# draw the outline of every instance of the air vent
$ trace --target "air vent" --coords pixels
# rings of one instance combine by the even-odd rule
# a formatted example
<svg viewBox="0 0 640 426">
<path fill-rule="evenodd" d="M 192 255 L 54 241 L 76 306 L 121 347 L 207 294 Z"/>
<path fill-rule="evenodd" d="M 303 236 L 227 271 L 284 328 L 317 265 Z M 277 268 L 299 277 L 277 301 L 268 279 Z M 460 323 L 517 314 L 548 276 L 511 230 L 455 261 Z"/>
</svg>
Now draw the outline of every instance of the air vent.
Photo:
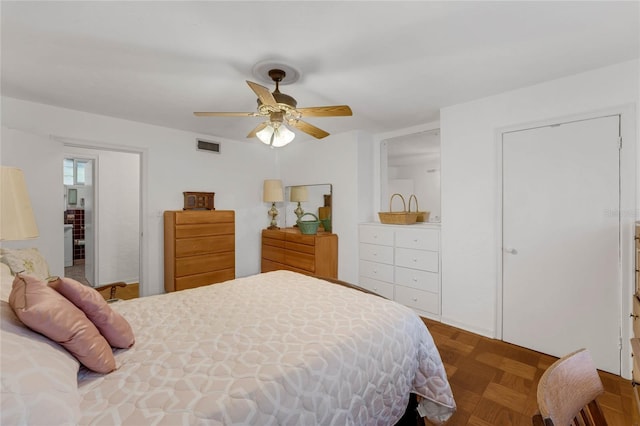
<svg viewBox="0 0 640 426">
<path fill-rule="evenodd" d="M 197 149 L 199 150 L 217 153 L 220 153 L 221 145 L 219 142 L 214 142 L 197 139 Z"/>
</svg>

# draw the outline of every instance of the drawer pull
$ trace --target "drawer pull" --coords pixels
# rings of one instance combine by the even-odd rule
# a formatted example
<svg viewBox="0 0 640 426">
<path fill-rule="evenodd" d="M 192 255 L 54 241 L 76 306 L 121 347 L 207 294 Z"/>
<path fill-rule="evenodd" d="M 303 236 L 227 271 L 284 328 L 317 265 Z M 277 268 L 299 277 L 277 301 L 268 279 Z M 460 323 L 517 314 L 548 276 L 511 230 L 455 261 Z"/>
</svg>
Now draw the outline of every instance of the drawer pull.
<svg viewBox="0 0 640 426">
<path fill-rule="evenodd" d="M 374 287 L 373 289 L 376 293 L 378 291 L 377 287 Z"/>
<path fill-rule="evenodd" d="M 415 277 L 413 277 L 412 281 L 414 282 L 418 282 L 418 279 Z"/>
<path fill-rule="evenodd" d="M 412 298 L 413 301 L 416 302 L 419 300 L 416 298 Z"/>
<path fill-rule="evenodd" d="M 413 262 L 417 262 L 417 259 L 415 258 L 413 258 Z"/>
<path fill-rule="evenodd" d="M 416 243 L 420 240 L 417 239 L 412 240 Z"/>
</svg>

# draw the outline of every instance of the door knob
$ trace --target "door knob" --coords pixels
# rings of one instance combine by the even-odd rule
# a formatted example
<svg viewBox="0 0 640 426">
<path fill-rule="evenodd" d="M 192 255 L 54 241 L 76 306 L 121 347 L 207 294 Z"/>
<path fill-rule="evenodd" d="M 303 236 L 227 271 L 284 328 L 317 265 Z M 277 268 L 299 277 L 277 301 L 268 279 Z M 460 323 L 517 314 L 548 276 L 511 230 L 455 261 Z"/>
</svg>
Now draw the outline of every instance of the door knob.
<svg viewBox="0 0 640 426">
<path fill-rule="evenodd" d="M 513 255 L 517 255 L 518 253 L 518 251 L 514 248 L 505 248 L 502 250 L 506 253 L 512 254 Z"/>
</svg>

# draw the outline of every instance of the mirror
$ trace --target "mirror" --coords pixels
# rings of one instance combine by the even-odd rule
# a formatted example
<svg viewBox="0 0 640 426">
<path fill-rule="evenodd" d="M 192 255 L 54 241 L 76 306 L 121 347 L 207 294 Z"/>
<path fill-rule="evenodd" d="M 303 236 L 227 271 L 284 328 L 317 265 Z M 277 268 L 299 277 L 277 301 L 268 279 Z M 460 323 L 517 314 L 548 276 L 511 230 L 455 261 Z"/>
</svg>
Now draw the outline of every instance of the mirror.
<svg viewBox="0 0 640 426">
<path fill-rule="evenodd" d="M 309 185 L 303 185 L 289 186 L 285 187 L 285 227 L 294 227 L 298 218 L 296 212 L 300 203 L 300 208 L 303 213 L 312 213 L 320 219 L 332 218 L 331 204 L 332 198 L 332 184 L 311 184 Z M 315 220 L 312 216 L 308 215 L 301 220 Z"/>
<path fill-rule="evenodd" d="M 77 205 L 77 189 L 73 188 L 69 188 L 68 191 L 68 199 L 67 204 L 74 206 Z"/>
<path fill-rule="evenodd" d="M 381 200 L 383 211 L 389 211 L 389 199 L 395 193 L 402 194 L 407 204 L 411 194 L 415 194 L 418 201 L 418 209 L 413 202 L 410 211 L 430 211 L 428 222 L 440 222 L 441 208 L 440 199 L 440 129 L 432 129 L 382 140 L 381 146 L 383 158 L 386 158 L 386 177 L 382 182 Z M 398 211 L 402 207 L 394 202 L 394 211 Z M 405 207 L 409 210 L 409 204 Z"/>
</svg>

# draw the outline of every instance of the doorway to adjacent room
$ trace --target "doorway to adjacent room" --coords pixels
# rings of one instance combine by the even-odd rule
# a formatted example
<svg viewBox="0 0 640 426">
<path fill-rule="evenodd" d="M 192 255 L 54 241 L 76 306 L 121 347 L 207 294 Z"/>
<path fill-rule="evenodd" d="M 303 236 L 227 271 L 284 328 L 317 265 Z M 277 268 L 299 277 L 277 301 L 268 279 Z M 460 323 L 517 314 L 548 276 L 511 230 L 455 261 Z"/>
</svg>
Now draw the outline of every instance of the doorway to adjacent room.
<svg viewBox="0 0 640 426">
<path fill-rule="evenodd" d="M 65 251 L 69 250 L 69 235 L 71 231 L 72 258 L 65 257 L 65 275 L 69 276 L 94 287 L 122 280 L 128 284 L 140 283 L 140 224 L 141 192 L 140 187 L 141 153 L 89 147 L 65 144 L 64 158 L 65 178 L 65 210 L 64 214 L 65 234 Z M 75 180 L 71 183 L 72 174 Z"/>
</svg>

